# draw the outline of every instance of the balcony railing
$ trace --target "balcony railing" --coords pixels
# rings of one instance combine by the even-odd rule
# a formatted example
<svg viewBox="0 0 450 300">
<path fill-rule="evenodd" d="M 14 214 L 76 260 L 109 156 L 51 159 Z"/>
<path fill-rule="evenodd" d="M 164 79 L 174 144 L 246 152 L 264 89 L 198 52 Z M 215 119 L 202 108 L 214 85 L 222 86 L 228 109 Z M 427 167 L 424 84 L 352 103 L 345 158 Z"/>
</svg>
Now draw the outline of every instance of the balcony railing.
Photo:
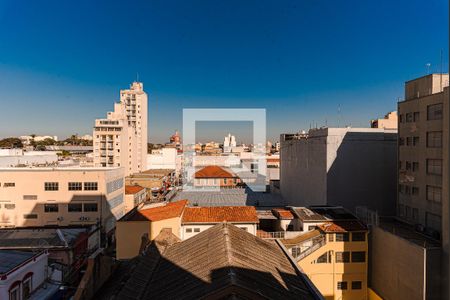
<svg viewBox="0 0 450 300">
<path fill-rule="evenodd" d="M 259 230 L 257 232 L 257 236 L 263 239 L 284 239 L 285 237 L 285 233 L 284 231 L 272 232 L 267 232 Z"/>
</svg>

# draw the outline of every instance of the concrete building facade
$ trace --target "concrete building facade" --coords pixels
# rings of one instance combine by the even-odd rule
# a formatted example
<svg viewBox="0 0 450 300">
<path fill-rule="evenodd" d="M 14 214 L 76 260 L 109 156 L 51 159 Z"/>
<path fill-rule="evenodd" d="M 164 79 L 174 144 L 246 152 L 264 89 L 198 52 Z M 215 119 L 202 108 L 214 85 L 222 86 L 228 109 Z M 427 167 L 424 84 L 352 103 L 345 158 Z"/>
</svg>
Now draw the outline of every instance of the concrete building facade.
<svg viewBox="0 0 450 300">
<path fill-rule="evenodd" d="M 124 215 L 124 173 L 123 168 L 6 168 L 0 170 L 0 227 L 30 227 L 53 226 L 80 226 L 100 223 L 105 233 L 111 232 L 115 226 L 115 221 Z"/>
<path fill-rule="evenodd" d="M 442 245 L 442 270 L 441 283 L 444 288 L 443 297 L 448 299 L 449 265 L 449 169 L 449 147 L 450 142 L 449 133 L 450 114 L 449 101 L 449 74 L 430 74 L 405 83 L 405 100 L 398 103 L 399 120 L 398 175 L 398 192 L 397 215 L 403 221 L 416 226 L 416 229 L 440 241 Z"/>
<path fill-rule="evenodd" d="M 143 84 L 140 82 L 133 82 L 128 90 L 120 90 L 120 102 L 114 104 L 114 112 L 108 112 L 106 119 L 96 119 L 93 132 L 94 156 L 94 167 L 124 167 L 126 176 L 146 169 L 147 163 L 148 117 L 147 116 L 148 98 L 143 89 Z"/>
<path fill-rule="evenodd" d="M 308 135 L 281 135 L 280 172 L 280 188 L 287 205 L 294 206 L 329 205 L 343 206 L 354 212 L 356 206 L 366 206 L 377 211 L 381 214 L 394 215 L 395 211 L 396 179 L 396 165 L 397 153 L 396 149 L 397 131 L 371 128 L 323 128 L 310 130 Z"/>
</svg>

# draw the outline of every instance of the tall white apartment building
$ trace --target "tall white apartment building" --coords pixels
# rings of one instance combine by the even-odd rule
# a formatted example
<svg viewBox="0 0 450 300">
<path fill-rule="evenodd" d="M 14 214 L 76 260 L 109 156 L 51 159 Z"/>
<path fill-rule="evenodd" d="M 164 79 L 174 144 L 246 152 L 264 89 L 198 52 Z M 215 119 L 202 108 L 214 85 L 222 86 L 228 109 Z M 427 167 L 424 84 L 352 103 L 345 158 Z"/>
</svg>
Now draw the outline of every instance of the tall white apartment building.
<svg viewBox="0 0 450 300">
<path fill-rule="evenodd" d="M 143 89 L 143 83 L 139 82 L 133 82 L 128 90 L 120 90 L 120 102 L 114 104 L 114 112 L 108 112 L 106 119 L 96 119 L 93 132 L 94 148 L 94 167 L 124 167 L 126 176 L 146 169 L 147 161 L 147 130 L 148 118 L 147 114 L 148 98 Z"/>
</svg>

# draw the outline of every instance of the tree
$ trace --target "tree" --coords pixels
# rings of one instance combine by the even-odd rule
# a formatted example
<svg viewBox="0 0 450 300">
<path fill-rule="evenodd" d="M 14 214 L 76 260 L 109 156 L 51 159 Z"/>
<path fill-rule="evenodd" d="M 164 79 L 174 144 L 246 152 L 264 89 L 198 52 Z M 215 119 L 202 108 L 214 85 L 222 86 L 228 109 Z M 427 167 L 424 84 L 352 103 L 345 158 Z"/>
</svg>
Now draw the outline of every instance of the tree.
<svg viewBox="0 0 450 300">
<path fill-rule="evenodd" d="M 23 146 L 22 142 L 20 139 L 12 137 L 8 138 L 6 138 L 2 140 L 0 140 L 0 148 L 22 148 Z"/>
</svg>

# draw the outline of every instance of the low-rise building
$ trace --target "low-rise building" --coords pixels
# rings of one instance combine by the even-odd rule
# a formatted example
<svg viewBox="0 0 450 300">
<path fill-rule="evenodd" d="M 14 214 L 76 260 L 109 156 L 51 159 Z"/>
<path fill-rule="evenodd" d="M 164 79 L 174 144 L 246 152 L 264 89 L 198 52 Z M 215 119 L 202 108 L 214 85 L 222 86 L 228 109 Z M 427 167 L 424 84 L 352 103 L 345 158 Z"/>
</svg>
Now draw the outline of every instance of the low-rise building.
<svg viewBox="0 0 450 300">
<path fill-rule="evenodd" d="M 241 182 L 239 177 L 230 170 L 223 167 L 217 166 L 206 166 L 195 172 L 194 179 L 194 187 L 213 187 L 228 188 L 235 187 Z"/>
<path fill-rule="evenodd" d="M 325 299 L 295 263 L 281 243 L 263 240 L 229 223 L 220 223 L 187 240 L 181 241 L 169 230 L 163 230 L 145 249 L 142 254 L 132 260 L 124 262 L 111 277 L 95 295 L 95 299 L 105 300 L 118 299 L 280 299 L 295 299 L 314 300 Z"/>
<path fill-rule="evenodd" d="M 187 204 L 187 200 L 176 201 L 178 202 L 164 203 L 166 202 L 137 207 L 132 210 L 116 223 L 116 257 L 119 259 L 127 259 L 132 258 L 139 254 L 142 236 L 146 236 L 148 240 L 153 240 L 160 232 L 164 228 L 170 228 L 174 235 L 181 238 L 181 218 Z"/>
<path fill-rule="evenodd" d="M 123 168 L 6 168 L 0 169 L 0 227 L 30 227 L 53 226 L 82 226 L 100 224 L 104 233 L 112 233 L 117 219 L 123 216 L 125 212 L 124 205 L 124 173 Z"/>
<path fill-rule="evenodd" d="M 181 239 L 184 240 L 192 237 L 203 231 L 204 231 L 218 223 L 225 222 L 230 223 L 256 236 L 258 221 L 259 223 L 255 208 L 251 206 L 224 206 L 222 207 L 187 207 L 184 212 L 182 218 Z"/>
<path fill-rule="evenodd" d="M 10 250 L 0 250 L 0 299 L 21 300 L 29 299 L 36 290 L 44 283 L 47 278 L 47 273 L 48 255 L 44 252 L 30 252 Z"/>
<path fill-rule="evenodd" d="M 353 215 L 341 207 L 334 207 L 324 206 L 322 207 L 298 208 L 290 208 L 291 212 L 296 216 L 295 220 L 299 222 L 293 228 L 301 229 L 300 234 L 294 237 L 282 239 L 282 243 L 287 247 L 297 263 L 304 271 L 315 285 L 326 298 L 335 300 L 342 299 L 368 299 L 368 228 Z"/>
<path fill-rule="evenodd" d="M 384 118 L 382 119 L 371 120 L 371 128 L 396 129 L 395 130 L 398 128 L 398 116 L 396 111 L 393 111 L 387 114 L 386 114 Z"/>
<path fill-rule="evenodd" d="M 152 240 L 159 234 L 162 229 L 170 229 L 173 234 L 182 240 L 190 238 L 204 231 L 218 223 L 227 222 L 231 223 L 252 234 L 256 235 L 258 220 L 255 208 L 250 206 L 243 206 L 235 207 L 231 206 L 221 207 L 188 207 L 188 200 L 181 200 L 175 202 L 151 204 L 145 204 L 134 209 L 117 222 L 116 235 L 116 257 L 119 259 L 127 259 L 132 258 L 139 254 L 142 238 L 146 238 Z"/>
<path fill-rule="evenodd" d="M 144 187 L 137 185 L 126 185 L 125 188 L 125 211 L 126 213 L 133 209 L 135 207 L 144 202 L 147 198 L 147 191 Z"/>
</svg>

